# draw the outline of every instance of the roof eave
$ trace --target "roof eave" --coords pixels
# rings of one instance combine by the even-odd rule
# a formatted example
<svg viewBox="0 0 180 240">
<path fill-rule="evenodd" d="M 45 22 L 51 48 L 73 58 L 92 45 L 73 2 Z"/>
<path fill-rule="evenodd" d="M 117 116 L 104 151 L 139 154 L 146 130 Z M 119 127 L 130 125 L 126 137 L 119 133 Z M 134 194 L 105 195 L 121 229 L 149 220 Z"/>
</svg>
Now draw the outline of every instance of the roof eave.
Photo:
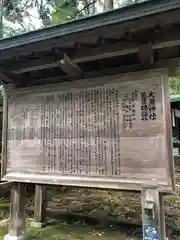
<svg viewBox="0 0 180 240">
<path fill-rule="evenodd" d="M 66 23 L 42 29 L 11 37 L 0 40 L 0 51 L 2 50 L 29 44 L 36 42 L 50 39 L 84 31 L 86 31 L 101 27 L 133 20 L 138 18 L 156 14 L 180 8 L 180 0 L 151 0 L 147 1 L 141 3 L 129 5 L 129 6 L 106 12 L 85 18 L 80 19 L 72 21 Z"/>
</svg>

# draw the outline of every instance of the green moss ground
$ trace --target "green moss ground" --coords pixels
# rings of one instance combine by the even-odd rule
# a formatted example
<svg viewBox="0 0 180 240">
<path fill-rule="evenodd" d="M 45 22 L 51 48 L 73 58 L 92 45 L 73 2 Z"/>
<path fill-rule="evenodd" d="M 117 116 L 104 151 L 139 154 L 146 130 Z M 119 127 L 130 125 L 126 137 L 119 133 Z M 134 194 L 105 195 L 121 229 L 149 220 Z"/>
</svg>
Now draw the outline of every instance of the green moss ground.
<svg viewBox="0 0 180 240">
<path fill-rule="evenodd" d="M 94 228 L 87 226 L 72 225 L 65 223 L 57 222 L 57 223 L 47 227 L 40 229 L 27 229 L 26 234 L 26 240 L 93 240 L 110 240 L 108 239 L 115 240 L 137 240 L 141 239 L 133 236 L 134 235 L 128 236 L 124 233 L 121 233 L 121 231 L 112 231 L 107 229 L 103 229 L 99 227 Z M 7 232 L 7 227 L 1 227 L 0 230 L 0 240 L 4 240 L 4 236 Z"/>
</svg>

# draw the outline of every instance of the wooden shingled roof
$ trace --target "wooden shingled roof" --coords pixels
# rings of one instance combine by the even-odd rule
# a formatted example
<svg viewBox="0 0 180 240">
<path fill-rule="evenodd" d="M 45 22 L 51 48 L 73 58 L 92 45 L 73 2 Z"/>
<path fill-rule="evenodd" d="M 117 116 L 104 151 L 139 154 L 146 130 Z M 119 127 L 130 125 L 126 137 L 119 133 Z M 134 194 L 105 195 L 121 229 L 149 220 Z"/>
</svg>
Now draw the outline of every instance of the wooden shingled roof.
<svg viewBox="0 0 180 240">
<path fill-rule="evenodd" d="M 133 4 L 129 6 L 100 14 L 35 31 L 12 37 L 0 40 L 0 77 L 3 84 L 11 84 L 22 87 L 27 86 L 32 86 L 63 81 L 71 81 L 80 78 L 91 78 L 111 74 L 151 68 L 170 59 L 177 59 L 180 54 L 180 38 L 179 34 L 180 24 L 180 0 L 152 0 L 137 4 Z"/>
</svg>

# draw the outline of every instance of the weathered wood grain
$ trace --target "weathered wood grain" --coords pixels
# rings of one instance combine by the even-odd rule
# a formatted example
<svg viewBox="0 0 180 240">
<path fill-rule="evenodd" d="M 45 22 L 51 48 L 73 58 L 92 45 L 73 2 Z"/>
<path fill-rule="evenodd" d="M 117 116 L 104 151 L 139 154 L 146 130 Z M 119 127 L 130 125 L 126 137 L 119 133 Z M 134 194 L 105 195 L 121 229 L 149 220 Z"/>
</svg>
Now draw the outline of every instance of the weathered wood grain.
<svg viewBox="0 0 180 240">
<path fill-rule="evenodd" d="M 38 182 L 43 183 L 42 173 L 45 179 L 48 174 L 63 176 L 88 176 L 89 178 L 98 177 L 102 178 L 102 182 L 106 178 L 116 178 L 125 182 L 131 180 L 134 184 L 147 181 L 154 181 L 172 188 L 172 169 L 167 168 L 168 161 L 170 165 L 172 161 L 167 155 L 167 151 L 172 151 L 166 144 L 166 134 L 164 98 L 164 85 L 167 79 L 163 77 L 164 72 L 159 70 L 154 73 L 150 72 L 146 72 L 139 74 L 129 74 L 126 76 L 115 76 L 104 80 L 86 81 L 83 86 L 83 81 L 78 81 L 76 86 L 75 83 L 58 85 L 53 89 L 43 89 L 39 92 L 34 92 L 29 88 L 23 92 L 14 90 L 8 95 L 8 147 L 7 178 L 9 174 L 13 173 L 24 174 L 29 173 L 37 175 L 41 173 L 41 178 Z M 29 181 L 24 178 L 23 181 Z M 51 180 L 50 184 L 54 184 Z"/>
</svg>

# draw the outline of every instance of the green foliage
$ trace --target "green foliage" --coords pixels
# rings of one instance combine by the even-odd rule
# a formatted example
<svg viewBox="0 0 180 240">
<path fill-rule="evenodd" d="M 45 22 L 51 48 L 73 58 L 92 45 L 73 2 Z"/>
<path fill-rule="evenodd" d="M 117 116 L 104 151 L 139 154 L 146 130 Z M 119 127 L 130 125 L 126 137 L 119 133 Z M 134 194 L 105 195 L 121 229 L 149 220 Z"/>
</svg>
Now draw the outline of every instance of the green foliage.
<svg viewBox="0 0 180 240">
<path fill-rule="evenodd" d="M 180 93 L 180 77 L 171 77 L 173 78 L 169 78 L 169 90 L 171 95 Z"/>
<path fill-rule="evenodd" d="M 3 0 L 3 9 L 1 9 L 3 16 L 3 24 L 1 24 L 1 36 L 7 37 L 19 34 L 33 30 L 42 27 L 62 23 L 74 19 L 95 14 L 104 11 L 108 9 L 113 9 L 115 5 L 121 7 L 136 3 L 142 2 L 144 0 L 82 0 Z M 32 19 L 36 20 L 37 17 L 39 22 L 36 26 L 35 21 L 31 21 Z M 7 25 L 5 22 L 5 20 L 9 22 L 11 26 Z M 29 19 L 29 23 L 27 25 L 27 18 Z"/>
<path fill-rule="evenodd" d="M 176 138 L 173 137 L 173 144 L 176 144 L 174 145 L 179 146 L 180 145 L 180 141 Z"/>
<path fill-rule="evenodd" d="M 171 195 L 167 197 L 166 196 L 166 200 L 167 200 L 169 204 L 173 205 L 177 205 L 180 204 L 180 196 L 178 195 Z"/>
<path fill-rule="evenodd" d="M 180 195 L 170 195 L 172 196 L 168 196 L 165 198 L 167 203 L 174 209 L 177 209 L 178 212 L 180 208 Z M 175 219 L 175 226 L 177 230 L 180 230 L 180 218 L 176 218 L 178 219 Z"/>
<path fill-rule="evenodd" d="M 180 230 L 180 218 L 178 218 L 175 223 L 176 225 L 177 230 Z"/>
<path fill-rule="evenodd" d="M 95 227 L 91 227 L 84 224 L 82 227 L 82 225 L 78 223 L 74 224 L 69 224 L 65 222 L 63 223 L 60 221 L 58 221 L 53 224 L 53 222 L 52 224 L 41 229 L 30 228 L 30 223 L 26 222 L 25 240 L 79 240 L 110 240 L 108 239 L 115 240 L 119 239 L 124 240 L 140 240 L 141 238 L 135 236 L 131 238 L 131 234 L 126 233 L 122 230 L 123 231 L 111 231 L 107 228 Z M 8 230 L 7 224 L 4 226 L 0 226 L 0 240 L 4 240 L 4 235 L 7 234 Z"/>
<path fill-rule="evenodd" d="M 76 15 L 78 11 L 78 2 L 75 0 L 64 3 L 64 1 L 60 0 L 55 4 L 53 5 L 53 9 L 51 17 L 51 20 L 52 24 L 57 24 L 65 22 L 74 18 L 75 18 Z"/>
</svg>

